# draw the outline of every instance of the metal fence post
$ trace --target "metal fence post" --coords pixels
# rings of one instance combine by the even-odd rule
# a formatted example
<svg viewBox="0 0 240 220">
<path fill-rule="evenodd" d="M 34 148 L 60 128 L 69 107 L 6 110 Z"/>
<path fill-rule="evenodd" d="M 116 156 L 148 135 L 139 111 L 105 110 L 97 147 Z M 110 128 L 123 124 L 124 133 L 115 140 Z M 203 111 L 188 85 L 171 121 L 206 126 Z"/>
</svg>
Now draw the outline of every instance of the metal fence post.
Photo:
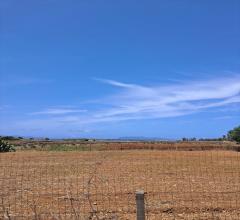
<svg viewBox="0 0 240 220">
<path fill-rule="evenodd" d="M 140 191 L 136 191 L 136 197 L 137 213 L 137 220 L 145 220 L 145 210 L 144 195 L 144 191 L 142 190 L 138 190 Z"/>
</svg>

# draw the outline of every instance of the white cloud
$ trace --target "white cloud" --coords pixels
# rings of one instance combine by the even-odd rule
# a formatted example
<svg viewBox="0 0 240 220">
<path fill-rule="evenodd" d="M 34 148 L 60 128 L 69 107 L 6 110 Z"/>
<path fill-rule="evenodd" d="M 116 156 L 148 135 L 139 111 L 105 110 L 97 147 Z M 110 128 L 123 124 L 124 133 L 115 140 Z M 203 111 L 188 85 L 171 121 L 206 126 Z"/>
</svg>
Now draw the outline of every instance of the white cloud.
<svg viewBox="0 0 240 220">
<path fill-rule="evenodd" d="M 145 87 L 132 84 L 128 84 L 109 80 L 103 80 L 101 81 L 116 86 L 123 85 L 121 93 L 111 97 L 108 99 L 106 104 L 112 104 L 112 108 L 104 109 L 93 114 L 96 121 L 122 120 L 152 118 L 157 118 L 172 117 L 189 114 L 203 110 L 206 110 L 210 108 L 226 106 L 235 103 L 240 103 L 240 75 L 231 75 L 233 76 L 223 78 L 204 81 L 191 81 L 180 84 L 172 84 L 167 86 L 151 87 Z"/>
<path fill-rule="evenodd" d="M 81 109 L 65 108 L 51 108 L 41 111 L 30 113 L 32 115 L 62 115 L 75 113 L 86 112 L 86 110 Z"/>
<path fill-rule="evenodd" d="M 87 111 L 82 109 L 78 109 L 74 107 L 63 107 L 49 108 L 45 110 L 31 113 L 32 117 L 27 120 L 16 122 L 13 127 L 21 129 L 21 127 L 34 129 L 39 128 L 44 128 L 45 130 L 72 129 L 87 129 L 97 123 L 107 123 L 111 122 L 115 123 L 119 121 L 130 120 L 152 119 L 174 117 L 192 114 L 203 111 L 219 111 L 233 107 L 240 106 L 240 75 L 235 74 L 227 77 L 208 80 L 180 82 L 173 84 L 158 86 L 146 86 L 124 83 L 111 80 L 100 80 L 102 82 L 118 87 L 120 91 L 108 97 L 104 97 L 92 108 L 86 106 Z M 229 111 L 225 110 L 225 113 Z"/>
<path fill-rule="evenodd" d="M 127 88 L 131 88 L 135 89 L 140 88 L 145 88 L 140 86 L 139 85 L 131 84 L 124 83 L 113 80 L 106 79 L 102 79 L 94 78 L 95 80 L 108 84 L 119 87 Z"/>
</svg>

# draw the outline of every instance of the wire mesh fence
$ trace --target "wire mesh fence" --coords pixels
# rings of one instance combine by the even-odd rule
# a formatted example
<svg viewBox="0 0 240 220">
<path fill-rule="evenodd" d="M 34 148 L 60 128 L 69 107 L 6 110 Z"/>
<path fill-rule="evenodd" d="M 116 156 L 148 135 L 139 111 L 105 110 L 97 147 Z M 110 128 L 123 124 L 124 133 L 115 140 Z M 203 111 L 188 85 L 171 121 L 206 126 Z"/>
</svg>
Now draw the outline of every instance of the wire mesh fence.
<svg viewBox="0 0 240 220">
<path fill-rule="evenodd" d="M 146 219 L 240 219 L 240 152 L 220 149 L 200 151 L 168 150 L 162 151 L 151 149 L 153 150 L 131 150 L 68 152 L 46 152 L 28 151 L 0 154 L 0 219 L 105 219 L 136 219 L 136 211 L 135 192 L 140 189 L 145 191 Z"/>
</svg>

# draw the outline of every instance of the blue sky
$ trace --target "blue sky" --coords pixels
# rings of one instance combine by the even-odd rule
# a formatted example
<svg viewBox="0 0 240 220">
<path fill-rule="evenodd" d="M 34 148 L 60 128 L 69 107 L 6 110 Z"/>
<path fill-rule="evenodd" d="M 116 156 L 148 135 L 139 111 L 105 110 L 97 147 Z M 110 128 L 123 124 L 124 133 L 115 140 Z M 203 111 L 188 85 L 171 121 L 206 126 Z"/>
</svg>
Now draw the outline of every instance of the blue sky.
<svg viewBox="0 0 240 220">
<path fill-rule="evenodd" d="M 169 138 L 194 137 L 220 137 L 233 127 L 240 125 L 240 0 L 211 0 L 193 1 L 189 0 L 123 1 L 104 0 L 100 1 L 54 0 L 37 1 L 27 0 L 1 0 L 0 5 L 1 15 L 0 46 L 0 134 L 7 135 L 62 137 L 81 137 L 114 138 L 125 136 L 139 136 Z"/>
</svg>

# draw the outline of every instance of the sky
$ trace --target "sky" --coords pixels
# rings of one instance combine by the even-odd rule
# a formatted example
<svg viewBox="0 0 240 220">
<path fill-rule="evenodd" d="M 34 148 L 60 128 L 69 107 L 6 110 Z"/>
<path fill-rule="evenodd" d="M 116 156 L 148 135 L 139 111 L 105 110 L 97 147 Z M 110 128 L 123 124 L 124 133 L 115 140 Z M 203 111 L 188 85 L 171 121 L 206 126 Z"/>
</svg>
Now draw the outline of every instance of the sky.
<svg viewBox="0 0 240 220">
<path fill-rule="evenodd" d="M 73 138 L 87 137 L 94 138 L 143 137 L 152 137 L 178 139 L 184 137 L 211 138 L 220 137 L 236 126 L 240 124 L 240 0 L 204 0 L 200 1 L 184 0 L 123 0 L 119 1 L 105 0 L 46 0 L 42 1 L 22 0 L 0 0 L 0 135 L 11 135 L 32 137 Z"/>
</svg>

